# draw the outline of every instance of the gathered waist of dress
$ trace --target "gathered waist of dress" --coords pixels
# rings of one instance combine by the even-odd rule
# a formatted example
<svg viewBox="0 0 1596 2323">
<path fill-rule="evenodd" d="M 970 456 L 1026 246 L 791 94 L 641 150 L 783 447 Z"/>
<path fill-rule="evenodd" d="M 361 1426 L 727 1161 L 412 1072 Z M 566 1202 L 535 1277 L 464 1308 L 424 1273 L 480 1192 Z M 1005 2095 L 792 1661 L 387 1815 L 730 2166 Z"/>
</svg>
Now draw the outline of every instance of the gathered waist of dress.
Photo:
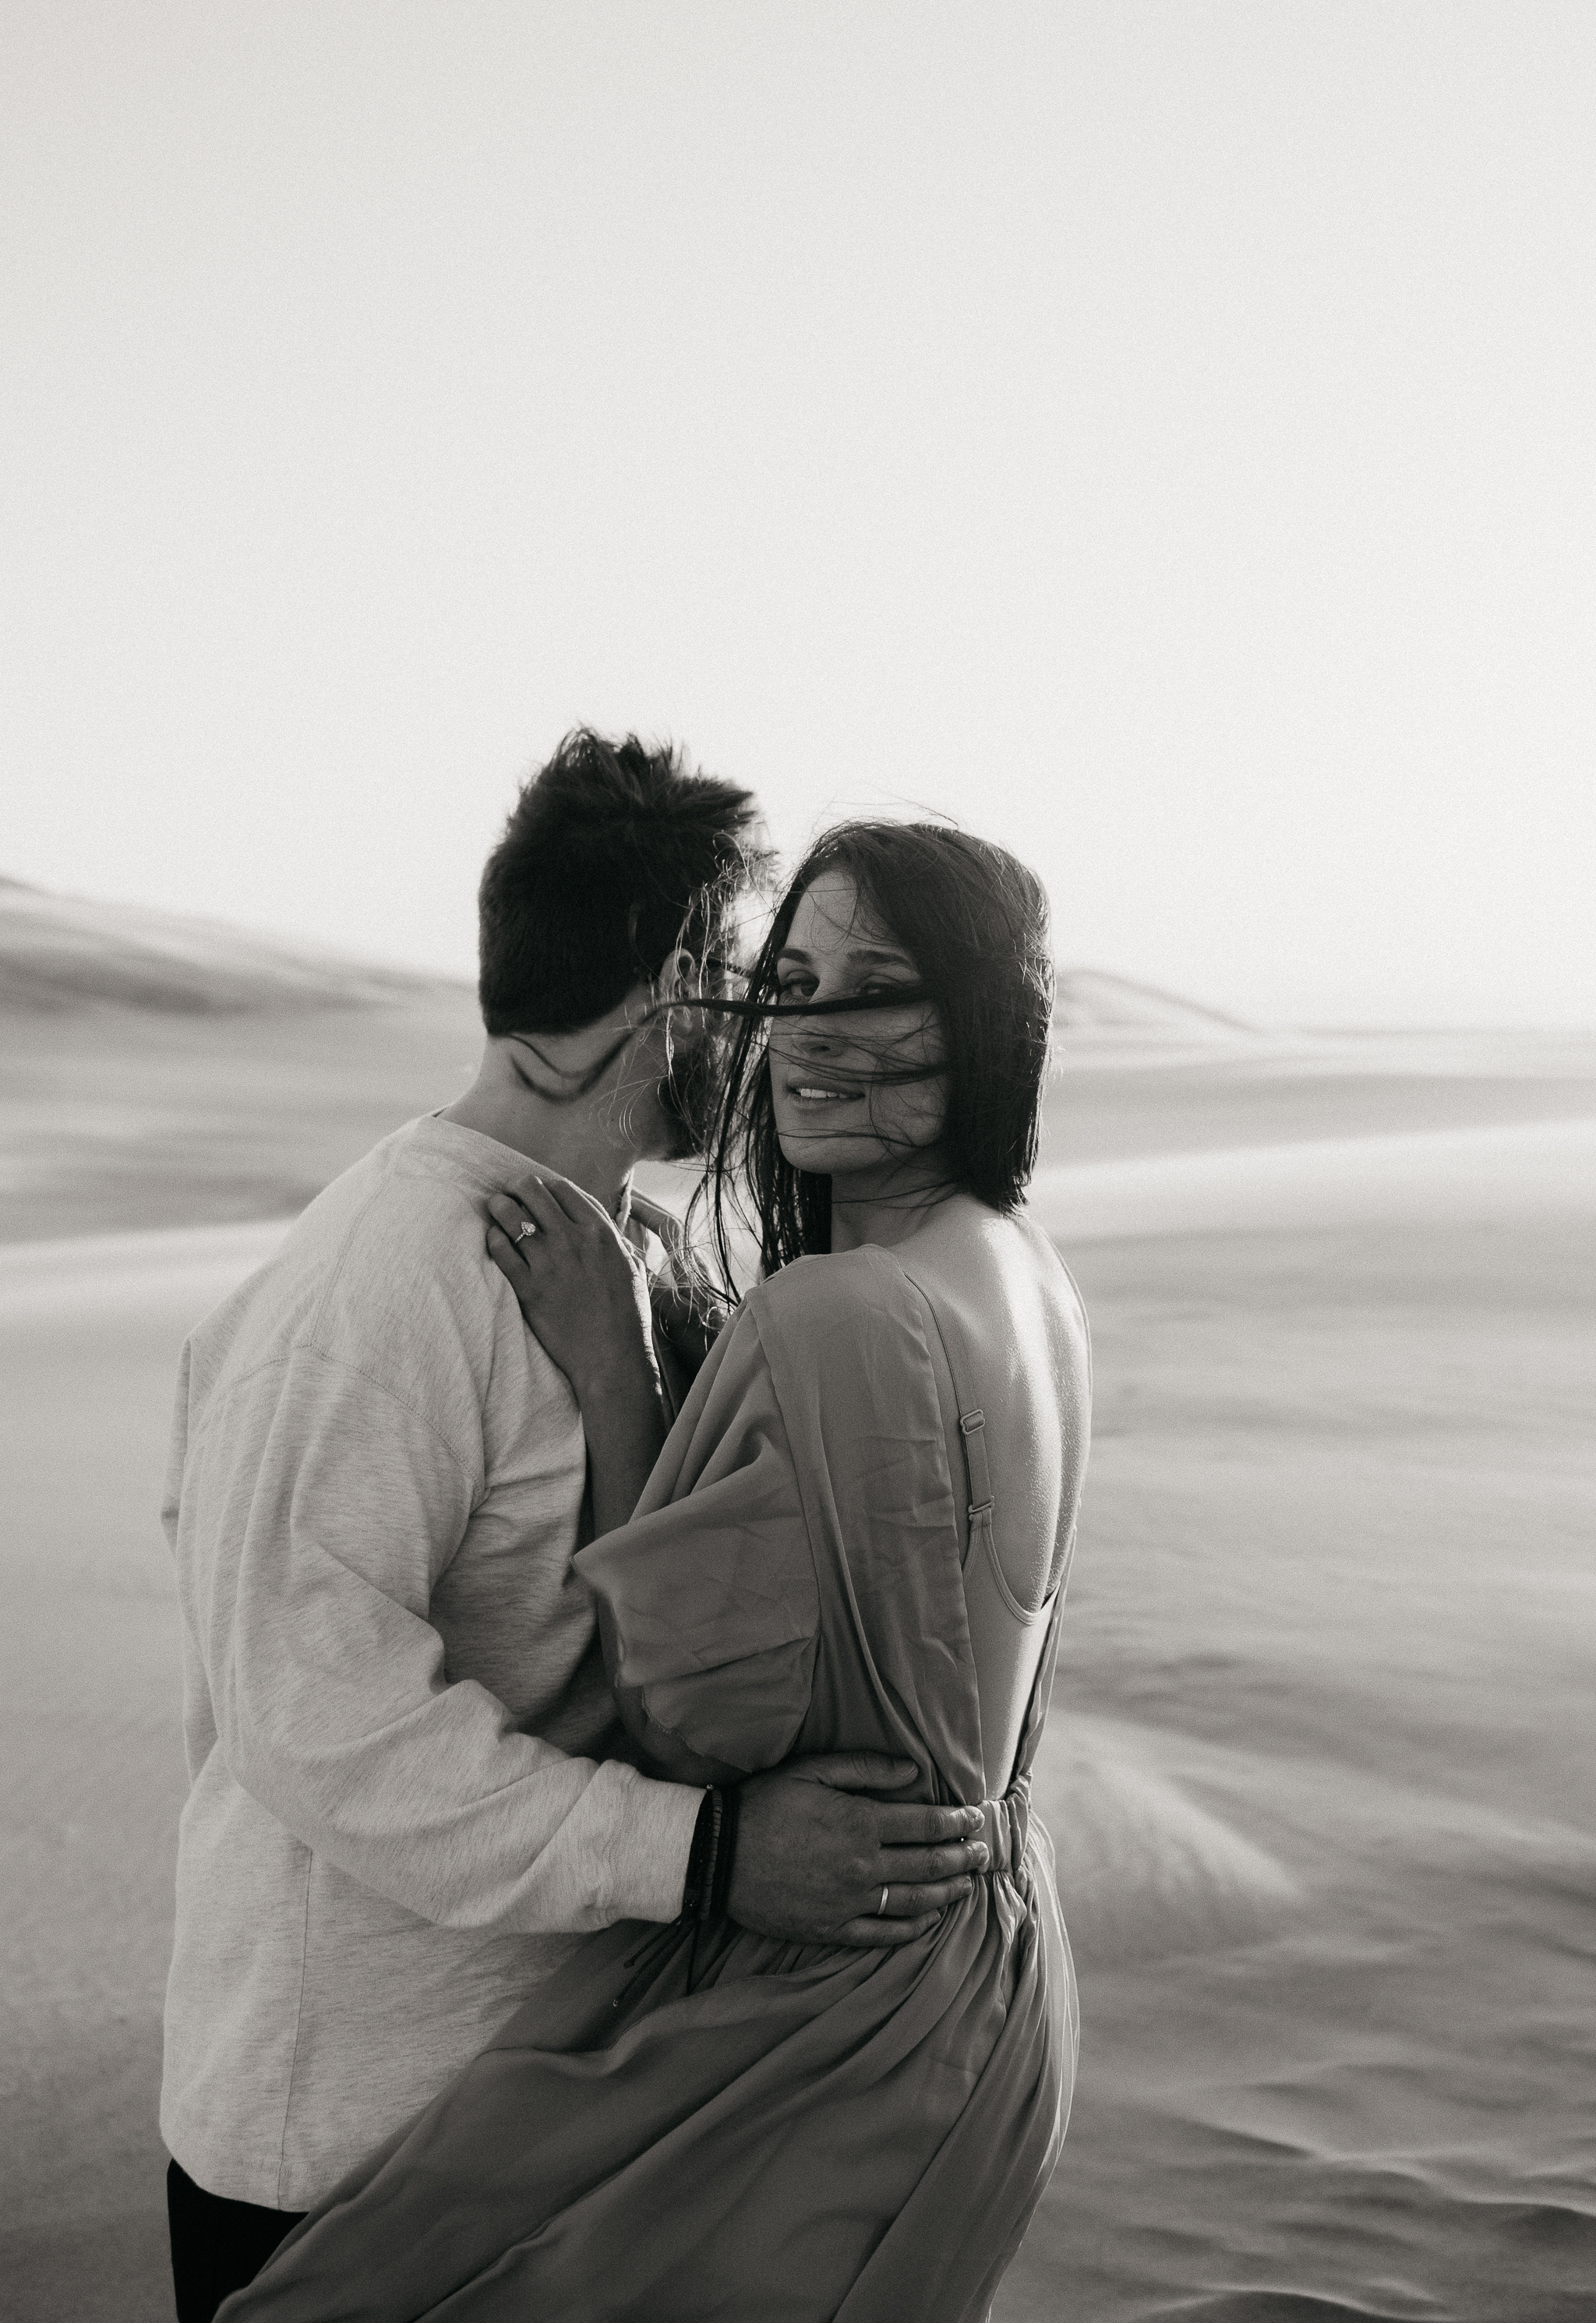
<svg viewBox="0 0 1596 2323">
<path fill-rule="evenodd" d="M 989 1861 L 986 1876 L 1004 1875 L 1017 1878 L 1022 1874 L 1029 1849 L 1031 1812 L 1030 1777 L 1023 1777 L 1004 1795 L 979 1802 L 985 1825 L 980 1835 L 988 1849 Z"/>
</svg>

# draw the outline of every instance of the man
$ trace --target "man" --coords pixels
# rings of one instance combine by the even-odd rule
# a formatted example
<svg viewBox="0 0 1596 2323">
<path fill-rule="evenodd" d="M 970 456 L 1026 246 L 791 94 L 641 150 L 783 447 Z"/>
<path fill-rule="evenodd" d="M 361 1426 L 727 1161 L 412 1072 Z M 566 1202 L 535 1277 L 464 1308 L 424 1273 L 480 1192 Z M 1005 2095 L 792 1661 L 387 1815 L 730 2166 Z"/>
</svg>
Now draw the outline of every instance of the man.
<svg viewBox="0 0 1596 2323">
<path fill-rule="evenodd" d="M 755 813 L 747 792 L 688 773 L 675 754 L 576 733 L 524 790 L 481 886 L 481 995 L 488 1038 L 479 1078 L 457 1105 L 397 1131 L 309 1206 L 274 1260 L 196 1329 L 184 1350 L 166 1506 L 184 1621 L 186 1749 L 192 1789 L 182 1819 L 161 2111 L 179 2323 L 206 2323 L 227 2291 L 250 2280 L 293 2221 L 445 2084 L 584 1933 L 619 1920 L 677 1917 L 704 1795 L 646 1777 L 625 1758 L 573 1552 L 582 1539 L 585 1444 L 571 1389 L 530 1333 L 485 1245 L 488 1198 L 555 1173 L 624 1224 L 637 1162 L 696 1150 L 712 1078 L 702 1024 L 669 1023 L 660 996 L 718 971 Z M 982 1861 L 967 1810 L 881 1806 L 840 1786 L 889 1788 L 911 1769 L 863 1759 L 775 1771 L 745 1786 L 729 1898 L 735 1918 L 793 1940 L 843 1940 L 885 1881 L 940 1911 Z M 891 1943 L 919 1933 L 926 1918 L 876 1921 L 858 1940 Z"/>
</svg>

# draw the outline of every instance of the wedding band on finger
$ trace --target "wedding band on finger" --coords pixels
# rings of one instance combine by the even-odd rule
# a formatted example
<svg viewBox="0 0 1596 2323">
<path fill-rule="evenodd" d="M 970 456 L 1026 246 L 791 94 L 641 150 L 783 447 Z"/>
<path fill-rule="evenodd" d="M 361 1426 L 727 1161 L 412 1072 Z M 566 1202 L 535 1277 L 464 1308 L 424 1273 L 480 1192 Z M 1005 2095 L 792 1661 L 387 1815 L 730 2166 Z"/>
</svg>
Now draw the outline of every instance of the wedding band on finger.
<svg viewBox="0 0 1596 2323">
<path fill-rule="evenodd" d="M 889 1890 L 887 1887 L 884 1886 L 877 1909 L 876 1916 L 884 1916 L 886 1911 Z"/>
</svg>

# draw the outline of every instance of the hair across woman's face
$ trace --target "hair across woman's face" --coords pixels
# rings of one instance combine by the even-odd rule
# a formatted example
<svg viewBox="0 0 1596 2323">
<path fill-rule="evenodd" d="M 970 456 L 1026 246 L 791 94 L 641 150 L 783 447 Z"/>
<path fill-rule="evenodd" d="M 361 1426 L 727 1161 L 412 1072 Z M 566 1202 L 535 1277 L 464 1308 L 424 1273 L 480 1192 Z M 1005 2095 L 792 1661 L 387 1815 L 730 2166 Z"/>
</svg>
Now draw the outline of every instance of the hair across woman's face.
<svg viewBox="0 0 1596 2323">
<path fill-rule="evenodd" d="M 836 1202 L 848 1204 L 858 1226 L 861 1204 L 905 1201 L 921 1209 L 928 1193 L 961 1191 L 1004 1216 L 1016 1209 L 1034 1163 L 1054 990 L 1045 894 L 1032 874 L 1005 849 L 939 824 L 858 822 L 839 825 L 815 841 L 751 966 L 746 996 L 728 1007 L 739 1023 L 729 1046 L 703 1190 L 728 1284 L 738 1279 L 738 1220 L 757 1221 L 764 1272 L 831 1248 Z"/>
<path fill-rule="evenodd" d="M 771 1020 L 768 1052 L 772 1106 L 782 1154 L 793 1169 L 835 1180 L 885 1174 L 936 1147 L 944 1134 L 949 1095 L 941 1028 L 935 1005 L 921 997 L 894 1003 L 894 989 L 912 993 L 921 983 L 920 967 L 871 909 L 848 871 L 834 868 L 822 871 L 801 894 L 775 963 L 776 1001 L 788 1005 L 878 998 L 880 1005 L 833 1015 Z"/>
</svg>

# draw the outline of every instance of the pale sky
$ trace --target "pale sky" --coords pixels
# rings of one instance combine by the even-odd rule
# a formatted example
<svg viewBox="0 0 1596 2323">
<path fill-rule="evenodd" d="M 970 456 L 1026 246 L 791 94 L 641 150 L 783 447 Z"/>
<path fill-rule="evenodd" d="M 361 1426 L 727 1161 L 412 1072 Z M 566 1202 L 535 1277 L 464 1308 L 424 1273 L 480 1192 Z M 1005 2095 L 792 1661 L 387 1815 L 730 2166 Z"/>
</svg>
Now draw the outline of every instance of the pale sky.
<svg viewBox="0 0 1596 2323">
<path fill-rule="evenodd" d="M 521 776 L 574 721 L 680 737 L 706 766 L 758 788 L 784 845 L 843 811 L 923 804 L 1014 846 L 1049 880 L 1060 960 L 1143 977 L 1266 1021 L 1596 1022 L 1596 17 L 1589 0 L 1302 0 L 953 5 L 932 0 L 5 0 L 0 194 L 5 316 L 0 869 L 47 885 L 219 914 L 381 957 L 470 972 L 477 872 Z"/>
</svg>

